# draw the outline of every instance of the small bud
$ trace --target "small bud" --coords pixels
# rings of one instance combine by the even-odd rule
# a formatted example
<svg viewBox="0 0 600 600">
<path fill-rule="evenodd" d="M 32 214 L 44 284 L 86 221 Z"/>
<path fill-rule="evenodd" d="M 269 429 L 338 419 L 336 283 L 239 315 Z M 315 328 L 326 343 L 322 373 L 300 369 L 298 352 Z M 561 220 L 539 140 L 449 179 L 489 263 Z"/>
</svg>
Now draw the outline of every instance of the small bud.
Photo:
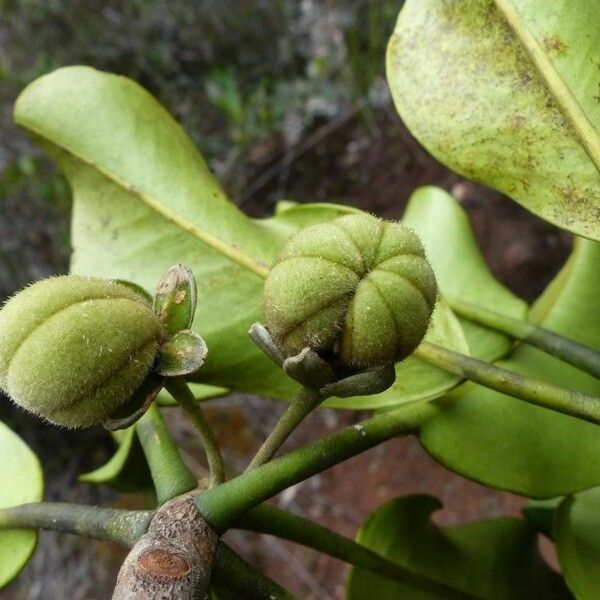
<svg viewBox="0 0 600 600">
<path fill-rule="evenodd" d="M 21 407 L 55 424 L 73 428 L 90 426 L 104 421 L 131 399 L 150 371 L 156 358 L 163 327 L 146 299 L 125 285 L 104 280 L 74 276 L 61 276 L 40 281 L 21 291 L 6 303 L 0 312 L 0 387 Z"/>
<path fill-rule="evenodd" d="M 423 247 L 415 233 L 398 223 L 386 222 L 367 214 L 345 216 L 301 230 L 284 247 L 265 282 L 263 302 L 267 328 L 274 339 L 287 355 L 295 355 L 308 346 L 325 358 L 334 358 L 351 369 L 362 370 L 399 361 L 411 354 L 425 336 L 436 299 L 437 287 L 434 274 L 425 256 Z"/>
</svg>

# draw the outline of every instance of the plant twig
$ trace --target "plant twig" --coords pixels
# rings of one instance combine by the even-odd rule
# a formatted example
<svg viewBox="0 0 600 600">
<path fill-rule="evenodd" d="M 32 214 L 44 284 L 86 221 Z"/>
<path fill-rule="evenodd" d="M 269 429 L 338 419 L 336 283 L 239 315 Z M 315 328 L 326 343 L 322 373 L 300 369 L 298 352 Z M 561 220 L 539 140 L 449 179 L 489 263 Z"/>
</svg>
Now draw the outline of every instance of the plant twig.
<svg viewBox="0 0 600 600">
<path fill-rule="evenodd" d="M 42 529 L 72 534 L 131 547 L 145 534 L 154 515 L 155 511 L 138 511 L 108 508 L 67 503 L 47 503 L 41 502 L 0 509 L 0 529 Z M 213 577 L 211 581 L 249 598 L 259 600 L 275 599 L 288 600 L 292 598 L 283 588 L 255 569 L 224 544 L 220 542 L 213 566 Z"/>
<path fill-rule="evenodd" d="M 540 349 L 600 379 L 600 352 L 588 346 L 545 329 L 520 320 L 511 318 L 497 312 L 489 310 L 477 305 L 446 297 L 452 309 L 459 315 L 474 322 L 496 330 Z"/>
<path fill-rule="evenodd" d="M 242 598 L 250 600 L 293 600 L 293 596 L 278 584 L 258 571 L 221 541 L 218 547 L 213 568 L 213 576 L 212 583 L 234 593 L 236 598 Z"/>
<path fill-rule="evenodd" d="M 416 402 L 407 404 L 392 411 L 380 414 L 271 461 L 226 482 L 221 485 L 196 496 L 196 503 L 201 513 L 218 533 L 224 532 L 242 514 L 288 488 L 347 459 L 373 447 L 393 437 L 416 432 L 424 421 L 436 414 L 440 410 L 430 403 Z"/>
<path fill-rule="evenodd" d="M 204 415 L 200 404 L 195 398 L 187 384 L 183 378 L 179 377 L 175 378 L 167 378 L 165 386 L 174 399 L 178 402 L 194 425 L 197 431 L 206 454 L 210 473 L 210 482 L 209 487 L 213 487 L 222 483 L 225 479 L 224 465 L 222 455 L 215 435 L 210 425 L 207 421 Z"/>
<path fill-rule="evenodd" d="M 450 599 L 474 598 L 470 595 L 427 577 L 413 572 L 389 560 L 360 544 L 312 521 L 269 505 L 262 505 L 254 508 L 240 517 L 234 527 L 276 536 L 314 549 L 356 566 L 404 583 L 418 589 Z"/>
<path fill-rule="evenodd" d="M 314 408 L 324 400 L 317 391 L 306 387 L 302 387 L 279 420 L 247 467 L 247 471 L 255 468 L 269 461 L 289 436 Z"/>
<path fill-rule="evenodd" d="M 95 539 L 118 543 L 130 547 L 144 534 L 154 513 L 150 511 L 137 511 L 107 508 L 67 503 L 48 503 L 40 502 L 13 507 L 0 510 L 0 529 L 14 528 L 27 529 L 42 529 L 74 534 Z"/>
<path fill-rule="evenodd" d="M 415 352 L 415 356 L 429 363 L 487 387 L 536 405 L 600 425 L 600 398 L 564 388 L 502 368 L 497 367 L 487 362 L 472 358 L 428 342 L 422 342 Z"/>
<path fill-rule="evenodd" d="M 168 500 L 192 490 L 197 487 L 197 480 L 182 460 L 178 450 L 169 433 L 162 415 L 158 407 L 154 404 L 135 425 L 137 434 L 149 465 L 157 496 L 159 506 Z"/>
</svg>

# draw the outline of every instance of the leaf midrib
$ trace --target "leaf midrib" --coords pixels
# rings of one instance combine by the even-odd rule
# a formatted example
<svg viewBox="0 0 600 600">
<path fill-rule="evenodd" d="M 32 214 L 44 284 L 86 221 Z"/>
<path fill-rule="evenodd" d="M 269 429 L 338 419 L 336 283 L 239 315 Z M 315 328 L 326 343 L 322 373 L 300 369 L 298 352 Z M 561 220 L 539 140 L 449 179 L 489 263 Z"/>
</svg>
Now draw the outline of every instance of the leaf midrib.
<svg viewBox="0 0 600 600">
<path fill-rule="evenodd" d="M 255 259 L 243 253 L 236 248 L 224 242 L 220 239 L 190 222 L 174 211 L 166 207 L 158 200 L 138 189 L 118 175 L 99 165 L 89 160 L 65 144 L 56 140 L 51 136 L 21 119 L 15 116 L 16 123 L 61 149 L 74 158 L 102 175 L 148 206 L 168 221 L 177 226 L 229 260 L 250 271 L 262 279 L 266 278 L 269 272 L 268 267 Z"/>
<path fill-rule="evenodd" d="M 512 0 L 493 0 L 497 8 L 523 46 L 530 59 L 537 68 L 538 72 L 546 84 L 548 90 L 573 128 L 580 143 L 600 174 L 600 139 L 593 124 L 588 118 L 585 112 L 540 44 L 524 23 L 522 18 L 514 6 Z"/>
</svg>

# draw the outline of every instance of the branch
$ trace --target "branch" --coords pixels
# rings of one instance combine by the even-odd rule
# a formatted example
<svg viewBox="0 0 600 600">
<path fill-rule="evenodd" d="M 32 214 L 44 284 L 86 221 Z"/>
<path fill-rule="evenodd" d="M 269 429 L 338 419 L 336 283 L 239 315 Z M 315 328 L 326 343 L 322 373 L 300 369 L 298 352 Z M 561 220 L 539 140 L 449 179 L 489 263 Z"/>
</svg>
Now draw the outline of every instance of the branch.
<svg viewBox="0 0 600 600">
<path fill-rule="evenodd" d="M 239 528 L 276 536 L 314 549 L 361 568 L 367 569 L 382 576 L 399 581 L 418 589 L 449 599 L 459 599 L 472 598 L 472 596 L 429 578 L 413 572 L 389 560 L 358 543 L 312 521 L 269 505 L 260 505 L 240 517 L 233 526 Z"/>
<path fill-rule="evenodd" d="M 223 459 L 216 437 L 210 425 L 206 420 L 200 404 L 195 398 L 184 379 L 180 377 L 175 378 L 167 378 L 165 387 L 182 408 L 195 427 L 198 433 L 206 454 L 210 473 L 210 487 L 221 484 L 225 479 Z"/>
<path fill-rule="evenodd" d="M 496 330 L 536 347 L 600 379 L 600 352 L 588 346 L 545 329 L 520 320 L 514 319 L 497 312 L 488 310 L 480 306 L 455 299 L 447 299 L 454 312 L 462 317 L 474 322 Z"/>
<path fill-rule="evenodd" d="M 196 496 L 196 503 L 201 513 L 218 533 L 224 532 L 239 516 L 291 486 L 296 484 L 345 460 L 396 436 L 416 432 L 421 423 L 438 412 L 430 403 L 416 402 L 404 405 L 392 411 L 380 414 L 359 424 L 349 427 L 247 472 L 216 487 Z"/>
<path fill-rule="evenodd" d="M 100 540 L 114 542 L 130 547 L 141 537 L 146 530 L 154 513 L 150 511 L 135 511 L 106 508 L 66 503 L 47 503 L 39 502 L 0 510 L 0 529 L 42 529 L 74 534 Z"/>
<path fill-rule="evenodd" d="M 150 598 L 175 598 L 179 600 L 195 600 L 205 597 L 209 589 L 214 558 L 218 542 L 217 535 L 200 515 L 195 505 L 193 495 L 188 494 L 165 503 L 158 511 L 151 521 L 147 532 L 137 541 L 121 566 L 112 600 L 146 600 Z"/>
<path fill-rule="evenodd" d="M 104 541 L 108 541 L 131 547 L 145 534 L 155 513 L 151 511 L 133 511 L 65 503 L 42 503 L 24 505 L 0 510 L 0 529 L 42 529 L 78 535 Z M 288 600 L 292 598 L 283 588 L 255 569 L 224 544 L 220 543 L 214 561 L 212 582 L 255 600 Z"/>
<path fill-rule="evenodd" d="M 159 408 L 154 404 L 135 425 L 137 434 L 149 465 L 157 496 L 159 506 L 168 500 L 192 490 L 197 487 L 197 480 L 183 461 L 176 446 L 171 437 Z"/>
<path fill-rule="evenodd" d="M 254 568 L 225 544 L 221 542 L 218 547 L 213 570 L 213 578 L 212 583 L 217 585 L 237 594 L 236 597 L 252 600 L 293 600 L 293 596 L 278 584 Z"/>
<path fill-rule="evenodd" d="M 505 369 L 500 368 L 484 361 L 472 358 L 428 342 L 422 342 L 415 352 L 415 356 L 429 363 L 487 387 L 525 401 L 529 403 L 565 414 L 596 424 L 600 424 L 600 398 L 564 388 Z"/>
</svg>

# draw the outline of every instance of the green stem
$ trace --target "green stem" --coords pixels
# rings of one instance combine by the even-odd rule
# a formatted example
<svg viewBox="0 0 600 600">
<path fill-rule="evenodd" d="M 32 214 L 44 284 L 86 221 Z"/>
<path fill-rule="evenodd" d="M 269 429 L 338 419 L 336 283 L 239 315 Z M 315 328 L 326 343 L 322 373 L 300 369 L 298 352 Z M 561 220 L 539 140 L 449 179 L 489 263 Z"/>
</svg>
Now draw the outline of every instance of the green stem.
<svg viewBox="0 0 600 600">
<path fill-rule="evenodd" d="M 231 597 L 253 600 L 293 600 L 293 596 L 278 584 L 258 571 L 221 541 L 218 548 L 212 574 L 212 582 L 218 587 L 223 587 L 227 591 L 235 593 Z"/>
<path fill-rule="evenodd" d="M 450 306 L 458 315 L 474 322 L 496 330 L 536 347 L 600 379 L 600 352 L 590 347 L 545 329 L 520 320 L 514 319 L 493 311 L 488 310 L 480 306 L 454 299 L 448 299 Z"/>
<path fill-rule="evenodd" d="M 306 417 L 309 413 L 321 403 L 323 399 L 316 390 L 304 387 L 302 387 L 295 398 L 288 406 L 286 410 L 282 416 L 247 467 L 247 471 L 251 470 L 270 461 L 277 451 L 289 436 Z"/>
<path fill-rule="evenodd" d="M 213 487 L 222 483 L 225 479 L 224 465 L 222 455 L 215 435 L 210 425 L 207 421 L 205 417 L 200 404 L 196 399 L 185 381 L 181 376 L 176 378 L 167 378 L 165 386 L 174 399 L 178 402 L 194 425 L 198 433 L 206 454 L 210 473 L 210 482 L 209 487 Z"/>
<path fill-rule="evenodd" d="M 114 542 L 131 547 L 145 532 L 154 513 L 150 511 L 133 511 L 98 507 L 67 503 L 45 503 L 41 502 L 13 507 L 0 510 L 0 529 L 42 529 L 74 534 L 95 539 Z"/>
<path fill-rule="evenodd" d="M 472 598 L 467 594 L 456 590 L 444 584 L 410 571 L 374 552 L 368 548 L 329 529 L 302 517 L 290 513 L 269 505 L 260 505 L 241 516 L 234 526 L 240 528 L 276 536 L 314 549 L 356 566 L 404 583 L 413 587 L 449 599 Z"/>
<path fill-rule="evenodd" d="M 158 506 L 169 500 L 197 487 L 197 480 L 183 461 L 175 444 L 170 435 L 163 417 L 158 407 L 154 404 L 135 425 L 137 434 L 147 459 L 157 495 Z"/>
<path fill-rule="evenodd" d="M 437 413 L 437 409 L 429 403 L 416 402 L 408 404 L 389 412 L 383 413 L 273 460 L 266 464 L 245 473 L 197 496 L 196 503 L 200 511 L 217 533 L 222 533 L 242 514 L 291 486 L 296 484 L 345 460 L 396 436 L 416 432 L 421 423 Z"/>
<path fill-rule="evenodd" d="M 47 503 L 41 502 L 0 509 L 0 529 L 41 529 L 73 534 L 132 547 L 147 530 L 151 520 L 155 515 L 154 511 L 134 511 L 66 503 Z M 215 582 L 246 597 L 258 600 L 274 599 L 289 600 L 293 597 L 269 578 L 257 571 L 223 543 L 220 543 L 213 570 L 213 576 Z"/>
<path fill-rule="evenodd" d="M 428 342 L 422 342 L 413 355 L 429 363 L 487 387 L 536 405 L 600 425 L 600 398 L 564 388 L 505 369 L 500 368 L 484 361 L 472 358 Z"/>
</svg>

